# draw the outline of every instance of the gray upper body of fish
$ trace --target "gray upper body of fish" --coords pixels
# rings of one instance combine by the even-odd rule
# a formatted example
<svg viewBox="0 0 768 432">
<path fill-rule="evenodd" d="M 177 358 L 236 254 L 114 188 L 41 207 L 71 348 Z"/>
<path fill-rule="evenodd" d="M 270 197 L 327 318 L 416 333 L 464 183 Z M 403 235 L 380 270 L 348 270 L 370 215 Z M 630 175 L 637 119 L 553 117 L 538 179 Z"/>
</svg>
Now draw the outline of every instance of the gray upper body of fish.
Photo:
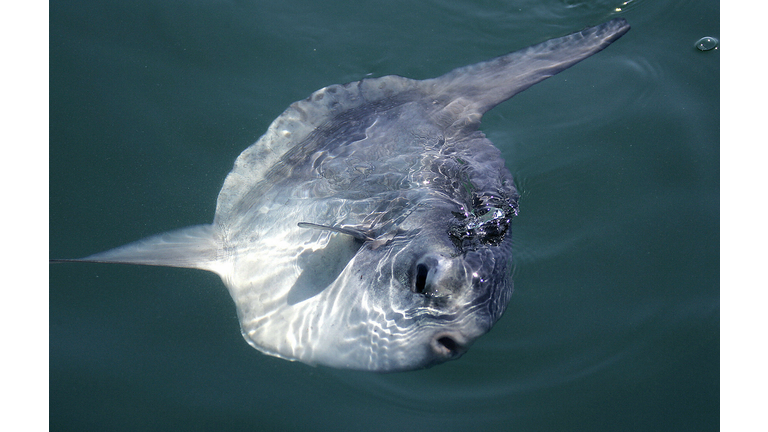
<svg viewBox="0 0 768 432">
<path fill-rule="evenodd" d="M 393 75 L 326 87 L 289 107 L 256 143 L 247 148 L 237 159 L 220 192 L 213 223 L 168 232 L 78 260 L 55 260 L 187 267 L 213 271 L 221 277 L 235 303 L 244 339 L 259 351 L 285 359 L 340 368 L 380 371 L 399 371 L 426 367 L 460 357 L 475 339 L 489 331 L 507 307 L 512 291 L 510 221 L 518 210 L 518 193 L 498 149 L 477 128 L 484 113 L 510 97 L 602 50 L 630 29 L 624 18 L 615 20 L 484 62 L 459 68 L 437 78 L 419 81 Z"/>
</svg>

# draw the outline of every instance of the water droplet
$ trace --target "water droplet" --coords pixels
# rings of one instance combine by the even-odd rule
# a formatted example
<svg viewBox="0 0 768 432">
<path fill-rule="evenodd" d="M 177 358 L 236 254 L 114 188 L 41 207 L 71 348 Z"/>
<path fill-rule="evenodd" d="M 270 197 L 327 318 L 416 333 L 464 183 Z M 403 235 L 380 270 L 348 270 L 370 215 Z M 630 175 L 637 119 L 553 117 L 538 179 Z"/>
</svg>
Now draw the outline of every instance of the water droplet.
<svg viewBox="0 0 768 432">
<path fill-rule="evenodd" d="M 716 38 L 712 37 L 703 37 L 696 42 L 695 45 L 696 48 L 702 51 L 707 51 L 718 48 L 719 41 Z"/>
</svg>

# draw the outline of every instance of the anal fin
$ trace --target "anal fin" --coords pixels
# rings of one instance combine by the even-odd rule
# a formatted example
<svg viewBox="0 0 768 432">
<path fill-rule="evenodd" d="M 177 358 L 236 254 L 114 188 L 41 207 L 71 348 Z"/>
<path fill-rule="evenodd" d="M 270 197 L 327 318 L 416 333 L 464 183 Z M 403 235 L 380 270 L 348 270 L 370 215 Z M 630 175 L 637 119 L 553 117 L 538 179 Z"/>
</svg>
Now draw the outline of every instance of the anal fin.
<svg viewBox="0 0 768 432">
<path fill-rule="evenodd" d="M 73 262 L 114 263 L 193 268 L 214 271 L 219 260 L 220 247 L 221 243 L 218 231 L 213 225 L 198 225 L 184 228 L 149 237 L 103 252 L 98 253 L 79 259 L 54 259 L 49 262 Z"/>
</svg>

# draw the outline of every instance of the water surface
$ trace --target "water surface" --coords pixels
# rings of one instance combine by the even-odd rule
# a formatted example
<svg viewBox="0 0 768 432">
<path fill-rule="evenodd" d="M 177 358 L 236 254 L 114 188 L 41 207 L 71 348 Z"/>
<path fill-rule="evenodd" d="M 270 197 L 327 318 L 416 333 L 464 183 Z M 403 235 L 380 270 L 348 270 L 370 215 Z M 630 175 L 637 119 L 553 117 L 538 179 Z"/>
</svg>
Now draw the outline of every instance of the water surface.
<svg viewBox="0 0 768 432">
<path fill-rule="evenodd" d="M 693 44 L 704 36 L 719 38 L 719 2 L 527 1 L 311 2 L 285 0 L 279 3 L 219 1 L 165 2 L 138 1 L 58 3 L 50 4 L 50 256 L 81 257 L 156 233 L 212 220 L 218 192 L 238 153 L 254 142 L 289 104 L 326 85 L 393 73 L 420 80 L 623 15 L 633 29 L 607 50 L 513 98 L 485 115 L 482 129 L 500 149 L 521 190 L 520 213 L 511 226 L 515 242 L 515 292 L 504 318 L 461 359 L 428 370 L 384 375 L 316 368 L 266 356 L 249 347 L 239 334 L 235 308 L 218 277 L 201 271 L 110 265 L 57 265 L 50 268 L 50 421 L 52 430 L 556 430 L 717 430 L 719 418 L 719 49 L 701 52 Z"/>
</svg>

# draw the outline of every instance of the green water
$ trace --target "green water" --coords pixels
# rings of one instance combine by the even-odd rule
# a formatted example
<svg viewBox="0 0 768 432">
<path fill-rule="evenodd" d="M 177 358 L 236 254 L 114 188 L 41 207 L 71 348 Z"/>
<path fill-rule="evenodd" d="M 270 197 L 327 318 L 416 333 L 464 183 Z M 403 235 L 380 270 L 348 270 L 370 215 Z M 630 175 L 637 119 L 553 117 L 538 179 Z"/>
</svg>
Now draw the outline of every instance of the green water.
<svg viewBox="0 0 768 432">
<path fill-rule="evenodd" d="M 718 2 L 632 1 L 616 12 L 622 1 L 455 1 L 105 2 L 51 3 L 50 13 L 50 257 L 80 257 L 170 229 L 212 221 L 218 191 L 238 154 L 257 139 L 289 104 L 326 85 L 391 74 L 424 79 L 622 15 L 633 29 L 607 50 L 513 98 L 485 115 L 482 128 L 500 149 L 521 190 L 520 213 L 511 226 L 515 242 L 515 291 L 505 317 L 460 360 L 423 371 L 383 375 L 315 368 L 262 355 L 242 341 L 233 304 L 217 276 L 200 271 L 108 265 L 56 265 L 50 267 L 50 430 L 337 430 L 698 431 L 719 429 L 719 50 L 700 52 L 693 44 L 703 36 L 720 37 Z"/>
</svg>

